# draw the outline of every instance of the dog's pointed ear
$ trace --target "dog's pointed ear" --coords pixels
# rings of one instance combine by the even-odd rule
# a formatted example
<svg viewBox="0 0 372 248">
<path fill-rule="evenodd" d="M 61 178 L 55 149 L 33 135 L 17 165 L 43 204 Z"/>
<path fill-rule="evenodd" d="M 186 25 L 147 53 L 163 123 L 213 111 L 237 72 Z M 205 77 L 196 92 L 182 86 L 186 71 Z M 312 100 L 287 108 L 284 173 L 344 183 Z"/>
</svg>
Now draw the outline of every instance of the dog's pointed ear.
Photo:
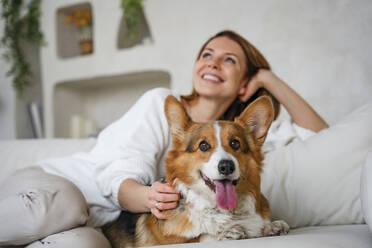
<svg viewBox="0 0 372 248">
<path fill-rule="evenodd" d="M 239 122 L 246 127 L 247 127 L 250 132 L 253 136 L 256 142 L 256 144 L 261 146 L 264 142 L 269 128 L 274 118 L 274 109 L 272 101 L 269 96 L 261 96 L 251 103 L 236 120 L 236 122 Z"/>
<path fill-rule="evenodd" d="M 187 129 L 191 122 L 191 120 L 182 104 L 173 96 L 172 97 L 171 95 L 166 98 L 164 107 L 167 120 L 170 127 L 171 133 L 173 137 L 174 138 L 182 140 L 184 137 L 185 130 Z"/>
</svg>

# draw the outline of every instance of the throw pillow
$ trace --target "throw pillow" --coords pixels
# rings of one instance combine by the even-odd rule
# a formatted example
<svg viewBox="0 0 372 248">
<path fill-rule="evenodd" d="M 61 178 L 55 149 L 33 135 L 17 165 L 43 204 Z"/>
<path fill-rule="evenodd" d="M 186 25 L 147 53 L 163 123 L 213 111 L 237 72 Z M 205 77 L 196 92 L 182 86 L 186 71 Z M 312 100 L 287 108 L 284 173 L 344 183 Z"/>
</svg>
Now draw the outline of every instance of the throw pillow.
<svg viewBox="0 0 372 248">
<path fill-rule="evenodd" d="M 360 180 L 361 170 L 368 152 L 372 146 L 372 102 L 350 113 L 338 123 L 305 140 L 296 140 L 289 144 L 266 155 L 262 177 L 262 191 L 269 201 L 274 219 L 284 219 L 292 228 L 305 226 L 322 225 L 351 224 L 364 222 L 360 199 Z"/>
</svg>

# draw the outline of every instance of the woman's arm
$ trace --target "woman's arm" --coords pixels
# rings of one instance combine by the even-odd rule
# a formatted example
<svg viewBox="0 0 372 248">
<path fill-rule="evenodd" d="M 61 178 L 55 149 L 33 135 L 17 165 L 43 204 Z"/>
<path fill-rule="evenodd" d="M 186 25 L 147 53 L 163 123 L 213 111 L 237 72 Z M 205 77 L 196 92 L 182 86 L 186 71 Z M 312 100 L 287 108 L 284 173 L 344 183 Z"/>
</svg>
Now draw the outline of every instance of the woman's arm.
<svg viewBox="0 0 372 248">
<path fill-rule="evenodd" d="M 162 174 L 157 172 L 158 159 L 168 147 L 169 136 L 169 129 L 164 110 L 164 102 L 167 96 L 171 94 L 171 91 L 167 89 L 154 89 L 145 93 L 124 116 L 101 132 L 98 138 L 97 143 L 90 153 L 96 164 L 95 171 L 95 179 L 102 195 L 108 198 L 118 208 L 123 208 L 133 212 L 153 212 L 158 218 L 162 218 L 159 211 L 178 206 L 172 203 L 173 199 L 178 197 L 178 194 L 169 198 L 167 194 L 163 199 L 162 193 L 168 193 L 168 186 L 155 181 Z M 160 201 L 156 209 L 154 204 Z M 152 183 L 152 187 L 144 186 Z"/>
<path fill-rule="evenodd" d="M 251 79 L 247 86 L 247 89 L 245 95 L 240 97 L 242 101 L 247 100 L 260 88 L 264 88 L 270 92 L 286 109 L 290 115 L 294 123 L 304 128 L 317 132 L 321 131 L 323 129 L 328 128 L 328 125 L 307 102 L 284 82 L 273 73 L 269 70 L 264 69 L 260 69 L 258 73 Z"/>
<path fill-rule="evenodd" d="M 156 182 L 150 186 L 145 186 L 132 179 L 125 179 L 121 184 L 119 189 L 118 198 L 119 204 L 124 208 L 131 212 L 138 213 L 151 211 L 158 219 L 166 219 L 165 215 L 160 211 L 162 210 L 173 209 L 177 207 L 177 204 L 179 199 L 179 195 L 173 188 L 166 184 L 158 182 Z"/>
</svg>

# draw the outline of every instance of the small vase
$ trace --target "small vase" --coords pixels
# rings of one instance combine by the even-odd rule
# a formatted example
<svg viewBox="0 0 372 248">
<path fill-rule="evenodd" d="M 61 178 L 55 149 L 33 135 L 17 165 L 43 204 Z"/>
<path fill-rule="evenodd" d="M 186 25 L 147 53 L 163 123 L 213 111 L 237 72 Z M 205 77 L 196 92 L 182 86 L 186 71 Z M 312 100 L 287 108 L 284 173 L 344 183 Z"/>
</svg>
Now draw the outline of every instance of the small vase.
<svg viewBox="0 0 372 248">
<path fill-rule="evenodd" d="M 91 40 L 82 40 L 84 41 L 80 41 L 80 53 L 83 55 L 91 54 L 93 51 L 93 41 Z"/>
</svg>

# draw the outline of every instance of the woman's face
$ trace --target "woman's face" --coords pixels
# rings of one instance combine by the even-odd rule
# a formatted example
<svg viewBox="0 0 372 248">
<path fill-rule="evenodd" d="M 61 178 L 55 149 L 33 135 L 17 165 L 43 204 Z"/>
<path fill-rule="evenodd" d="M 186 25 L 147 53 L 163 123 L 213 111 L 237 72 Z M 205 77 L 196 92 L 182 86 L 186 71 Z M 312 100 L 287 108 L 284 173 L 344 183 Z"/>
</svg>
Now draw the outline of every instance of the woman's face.
<svg viewBox="0 0 372 248">
<path fill-rule="evenodd" d="M 231 100 L 231 101 L 235 99 L 242 89 L 247 80 L 244 75 L 246 71 L 246 60 L 244 52 L 238 43 L 226 37 L 219 37 L 210 41 L 203 50 L 200 57 L 195 64 L 193 77 L 194 87 L 197 93 L 201 96 L 210 98 Z"/>
</svg>

